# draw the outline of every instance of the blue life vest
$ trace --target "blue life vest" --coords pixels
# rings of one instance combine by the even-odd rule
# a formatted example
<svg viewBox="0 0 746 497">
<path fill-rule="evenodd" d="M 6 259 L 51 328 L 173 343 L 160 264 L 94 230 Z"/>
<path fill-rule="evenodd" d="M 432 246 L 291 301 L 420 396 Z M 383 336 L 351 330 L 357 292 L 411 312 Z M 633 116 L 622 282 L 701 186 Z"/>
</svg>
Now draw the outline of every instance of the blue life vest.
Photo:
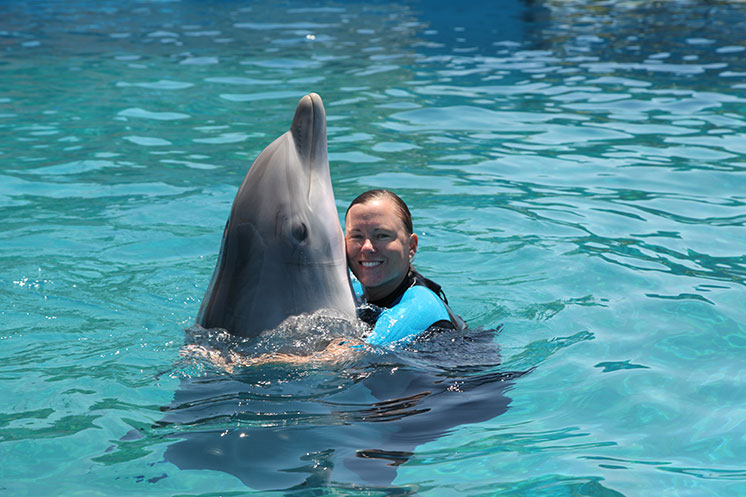
<svg viewBox="0 0 746 497">
<path fill-rule="evenodd" d="M 365 340 L 368 344 L 377 345 L 407 344 L 430 328 L 458 329 L 465 327 L 465 323 L 449 309 L 446 303 L 431 287 L 442 293 L 438 285 L 422 276 L 412 268 L 401 286 L 395 291 L 393 300 L 389 298 L 382 308 L 368 303 L 361 308 L 360 318 L 373 326 L 373 332 Z M 364 302 L 362 284 L 353 277 L 353 287 L 358 298 Z"/>
</svg>

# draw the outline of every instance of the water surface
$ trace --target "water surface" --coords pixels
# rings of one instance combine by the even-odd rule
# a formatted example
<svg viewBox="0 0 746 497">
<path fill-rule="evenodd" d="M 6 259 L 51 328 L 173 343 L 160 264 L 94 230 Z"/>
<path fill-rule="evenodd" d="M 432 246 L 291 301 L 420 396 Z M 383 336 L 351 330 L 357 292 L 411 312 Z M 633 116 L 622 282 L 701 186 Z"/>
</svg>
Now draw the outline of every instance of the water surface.
<svg viewBox="0 0 746 497">
<path fill-rule="evenodd" d="M 739 2 L 503 2 L 478 8 L 445 2 L 245 4 L 227 1 L 118 2 L 78 0 L 0 3 L 0 396 L 0 488 L 10 495 L 279 495 L 514 495 L 745 496 L 744 368 L 746 279 L 746 137 L 745 6 Z M 385 352 L 334 367 L 271 367 L 229 375 L 178 355 L 212 272 L 225 220 L 239 183 L 258 151 L 288 127 L 298 98 L 311 90 L 320 93 L 326 105 L 332 177 L 340 213 L 360 191 L 378 186 L 396 190 L 411 206 L 420 240 L 417 267 L 445 287 L 452 305 L 474 328 L 497 329 L 470 362 L 439 341 L 420 352 Z M 355 441 L 396 427 L 395 422 L 367 423 L 354 415 L 384 398 L 404 398 L 407 390 L 379 395 L 359 380 L 396 369 L 401 378 L 442 378 L 449 387 L 472 377 L 483 378 L 467 408 L 465 396 L 431 391 L 429 420 L 444 420 L 453 404 L 469 414 L 433 436 L 421 437 L 385 483 L 342 468 L 325 450 L 368 449 Z M 269 471 L 303 468 L 312 479 L 305 488 L 249 484 L 229 471 L 181 469 L 164 457 L 180 433 L 223 429 L 236 438 L 263 414 L 276 424 L 321 433 L 306 459 L 285 452 Z M 215 385 L 198 399 L 224 417 L 195 416 L 192 427 L 164 423 L 163 407 L 172 406 L 185 385 Z M 480 360 L 492 343 L 500 347 L 501 363 Z M 529 374 L 503 382 L 500 373 L 530 370 Z"/>
</svg>

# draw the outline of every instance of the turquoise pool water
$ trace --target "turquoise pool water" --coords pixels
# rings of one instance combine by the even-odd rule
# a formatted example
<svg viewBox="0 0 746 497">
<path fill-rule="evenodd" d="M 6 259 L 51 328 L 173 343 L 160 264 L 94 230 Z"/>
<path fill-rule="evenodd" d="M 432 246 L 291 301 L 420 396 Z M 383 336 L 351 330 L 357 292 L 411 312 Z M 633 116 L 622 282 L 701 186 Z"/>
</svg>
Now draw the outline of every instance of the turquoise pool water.
<svg viewBox="0 0 746 497">
<path fill-rule="evenodd" d="M 450 2 L 243 3 L 232 1 L 76 1 L 0 2 L 0 495 L 120 495 L 733 496 L 746 495 L 746 310 L 746 118 L 746 5 L 739 2 L 506 1 L 480 7 Z M 357 193 L 376 186 L 397 190 L 411 206 L 420 238 L 417 267 L 445 287 L 452 305 L 475 328 L 502 330 L 452 347 L 443 339 L 416 351 L 387 352 L 329 367 L 264 367 L 229 375 L 178 355 L 213 270 L 225 219 L 240 181 L 259 150 L 288 127 L 298 98 L 311 90 L 320 93 L 326 105 L 332 177 L 340 213 Z M 224 433 L 238 445 L 242 434 L 275 448 L 265 460 L 245 448 L 251 468 L 182 469 L 166 454 L 180 439 L 205 432 Z M 443 424 L 412 442 L 393 445 L 383 477 L 354 470 L 355 450 L 386 449 L 402 419 Z M 413 385 L 424 378 L 433 393 L 419 404 L 414 391 L 377 392 L 386 376 Z M 410 399 L 394 413 L 379 400 Z M 400 413 L 425 405 L 429 413 L 402 417 Z M 491 344 L 499 344 L 502 362 L 495 361 Z"/>
</svg>

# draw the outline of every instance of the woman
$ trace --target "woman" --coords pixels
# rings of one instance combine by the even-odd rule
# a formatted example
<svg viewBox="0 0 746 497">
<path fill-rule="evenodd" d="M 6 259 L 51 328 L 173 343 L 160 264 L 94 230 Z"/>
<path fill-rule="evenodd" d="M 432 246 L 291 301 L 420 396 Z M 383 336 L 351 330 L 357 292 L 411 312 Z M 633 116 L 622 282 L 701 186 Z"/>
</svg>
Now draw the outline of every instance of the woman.
<svg viewBox="0 0 746 497">
<path fill-rule="evenodd" d="M 371 190 L 360 195 L 350 204 L 345 217 L 345 237 L 348 266 L 360 284 L 356 289 L 359 297 L 377 312 L 362 312 L 360 317 L 375 328 L 365 342 L 376 345 L 408 342 L 428 330 L 435 328 L 464 328 L 464 322 L 450 310 L 440 286 L 418 273 L 411 264 L 417 249 L 418 239 L 413 230 L 411 213 L 402 199 L 389 190 Z"/>
</svg>

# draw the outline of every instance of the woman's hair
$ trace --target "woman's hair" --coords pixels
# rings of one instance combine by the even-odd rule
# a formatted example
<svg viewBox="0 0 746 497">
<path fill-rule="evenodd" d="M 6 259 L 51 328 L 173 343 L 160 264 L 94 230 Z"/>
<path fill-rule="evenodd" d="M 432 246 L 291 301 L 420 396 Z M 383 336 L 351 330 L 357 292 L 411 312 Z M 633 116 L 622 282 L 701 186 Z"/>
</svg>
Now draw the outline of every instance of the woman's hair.
<svg viewBox="0 0 746 497">
<path fill-rule="evenodd" d="M 403 223 L 408 235 L 412 235 L 413 231 L 412 216 L 405 202 L 396 194 L 386 189 L 373 189 L 365 192 L 361 194 L 352 201 L 345 214 L 345 218 L 351 207 L 357 204 L 363 204 L 373 200 L 388 199 L 394 203 L 399 216 Z"/>
</svg>

